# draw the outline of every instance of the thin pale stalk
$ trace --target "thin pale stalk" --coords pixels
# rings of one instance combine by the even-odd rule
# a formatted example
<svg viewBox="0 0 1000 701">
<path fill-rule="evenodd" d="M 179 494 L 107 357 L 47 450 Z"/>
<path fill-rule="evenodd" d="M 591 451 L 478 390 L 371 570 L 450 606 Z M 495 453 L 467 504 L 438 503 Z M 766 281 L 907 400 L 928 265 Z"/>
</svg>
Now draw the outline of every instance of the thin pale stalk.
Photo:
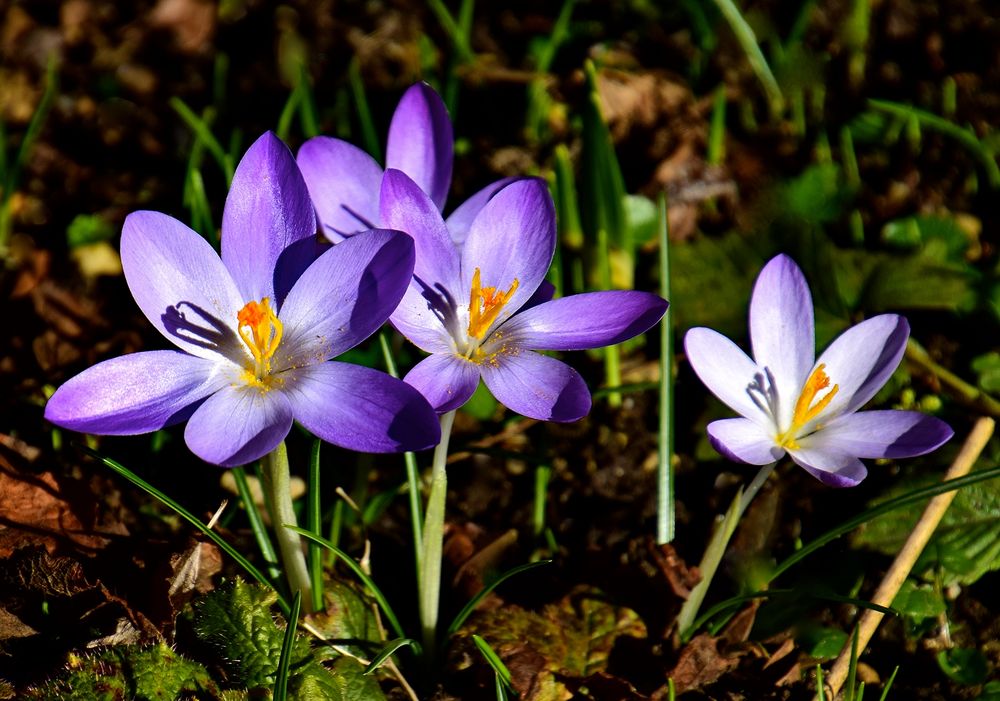
<svg viewBox="0 0 1000 701">
<path fill-rule="evenodd" d="M 657 544 L 664 544 L 673 541 L 675 528 L 675 511 L 672 461 L 674 444 L 673 421 L 673 379 L 672 368 L 673 350 L 672 315 L 669 308 L 660 323 L 661 356 L 660 361 L 661 377 L 659 403 L 657 529 Z M 666 196 L 662 193 L 658 201 L 660 222 L 659 231 L 660 263 L 660 294 L 665 299 L 670 299 L 669 225 Z"/>
<path fill-rule="evenodd" d="M 282 441 L 274 450 L 262 459 L 262 485 L 265 491 L 271 495 L 270 505 L 272 522 L 278 542 L 283 566 L 292 594 L 301 590 L 304 605 L 308 613 L 313 613 L 313 605 L 310 579 L 299 535 L 284 526 L 290 525 L 297 526 L 290 491 L 290 472 L 286 447 Z"/>
<path fill-rule="evenodd" d="M 724 554 L 729 541 L 742 515 L 756 494 L 774 470 L 776 463 L 762 466 L 748 487 L 737 494 L 724 519 L 714 533 L 698 567 L 703 579 L 691 590 L 689 597 L 682 607 L 677 619 L 677 626 L 683 640 L 688 636 L 705 596 Z"/>
<path fill-rule="evenodd" d="M 419 607 L 424 649 L 429 664 L 433 664 L 436 650 L 436 639 L 440 592 L 444 521 L 447 486 L 446 464 L 450 437 L 455 411 L 441 415 L 441 439 L 433 455 L 431 488 L 428 500 L 421 547 L 423 560 L 418 583 L 419 595 Z"/>
<path fill-rule="evenodd" d="M 935 497 L 930 501 L 875 593 L 873 603 L 885 607 L 890 606 L 956 494 L 952 491 Z M 982 416 L 973 428 L 945 476 L 945 481 L 959 478 L 967 475 L 991 438 L 995 425 L 994 419 Z M 875 610 L 866 610 L 857 624 L 853 638 L 856 649 L 864 649 L 874 634 L 884 614 Z M 829 681 L 834 697 L 849 676 L 853 658 L 856 662 L 856 652 L 852 655 L 851 647 L 845 645 L 831 669 Z"/>
</svg>

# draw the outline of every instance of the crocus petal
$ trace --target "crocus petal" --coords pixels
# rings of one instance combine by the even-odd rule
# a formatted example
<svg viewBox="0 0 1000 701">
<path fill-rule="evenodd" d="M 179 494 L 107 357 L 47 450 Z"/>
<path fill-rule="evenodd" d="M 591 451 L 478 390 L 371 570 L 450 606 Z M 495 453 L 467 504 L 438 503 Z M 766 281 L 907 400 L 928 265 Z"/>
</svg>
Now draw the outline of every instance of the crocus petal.
<svg viewBox="0 0 1000 701">
<path fill-rule="evenodd" d="M 804 439 L 804 445 L 819 450 L 837 450 L 863 458 L 902 458 L 918 456 L 931 452 L 953 437 L 953 430 L 939 419 L 914 411 L 879 410 L 853 413 L 843 416 Z"/>
<path fill-rule="evenodd" d="M 471 226 L 469 235 L 462 250 L 462 278 L 461 289 L 467 296 L 476 268 L 481 270 L 481 286 L 507 291 L 516 279 L 519 285 L 505 306 L 505 314 L 501 314 L 500 319 L 516 311 L 531 297 L 544 278 L 553 257 L 555 241 L 555 217 L 553 204 L 544 181 L 536 178 L 526 178 L 515 182 L 502 189 L 483 206 Z"/>
<path fill-rule="evenodd" d="M 379 453 L 422 450 L 436 445 L 440 439 L 440 427 L 436 415 L 422 395 L 408 384 L 379 371 L 356 365 L 331 361 L 293 371 L 296 377 L 289 381 L 286 392 L 291 403 L 295 419 L 317 436 L 335 445 L 362 452 Z"/>
<path fill-rule="evenodd" d="M 550 301 L 520 312 L 503 325 L 504 338 L 513 339 L 522 347 L 541 350 L 581 350 L 616 344 L 642 333 L 659 321 L 667 307 L 667 302 L 656 295 L 639 291 L 601 291 L 574 295 Z"/>
<path fill-rule="evenodd" d="M 871 399 L 890 377 L 902 358 L 909 333 L 909 325 L 903 317 L 891 314 L 885 314 L 868 319 L 850 328 L 836 338 L 816 362 L 817 366 L 823 364 L 832 385 L 838 385 L 838 391 L 821 415 L 821 420 L 829 421 L 840 414 L 849 413 L 859 408 Z"/>
<path fill-rule="evenodd" d="M 439 211 L 427 195 L 407 174 L 395 169 L 387 169 L 382 181 L 380 195 L 380 214 L 383 227 L 404 231 L 414 239 L 416 258 L 413 274 L 425 285 L 431 286 L 440 284 L 450 291 L 458 287 L 459 255 L 452 242 Z"/>
<path fill-rule="evenodd" d="M 49 400 L 45 409 L 45 418 L 56 425 L 75 431 L 105 435 L 132 435 L 150 432 L 184 419 L 189 407 L 228 383 L 229 379 L 218 363 L 184 353 L 166 350 L 136 353 L 113 358 L 91 367 L 64 383 Z"/>
<path fill-rule="evenodd" d="M 415 388 L 425 397 L 436 411 L 442 413 L 456 409 L 465 404 L 471 397 L 477 388 L 480 376 L 480 372 L 477 365 L 452 353 L 436 353 L 422 360 L 404 377 L 404 381 Z"/>
<path fill-rule="evenodd" d="M 453 159 L 453 128 L 444 103 L 435 91 L 425 83 L 417 83 L 409 88 L 399 101 L 389 128 L 386 152 L 386 166 L 406 173 L 426 192 L 439 210 L 443 209 L 451 182 Z"/>
<path fill-rule="evenodd" d="M 185 440 L 190 450 L 207 462 L 226 467 L 238 466 L 257 460 L 273 450 L 287 436 L 292 424 L 292 410 L 288 399 L 282 391 L 262 391 L 258 388 L 244 383 L 232 383 L 222 388 L 206 400 L 191 416 L 185 429 Z"/>
<path fill-rule="evenodd" d="M 743 418 L 735 418 L 714 421 L 707 426 L 708 437 L 711 444 L 720 454 L 733 461 L 756 465 L 765 465 L 774 462 L 782 457 L 786 452 L 775 444 L 774 436 L 769 434 L 753 421 Z"/>
<path fill-rule="evenodd" d="M 283 328 L 284 339 L 279 347 L 274 360 L 275 371 L 321 362 L 336 356 L 361 342 L 383 325 L 398 304 L 410 281 L 414 260 L 413 239 L 399 232 L 384 230 L 373 230 L 352 236 L 325 252 L 304 272 L 288 295 L 279 315 Z"/>
<path fill-rule="evenodd" d="M 258 301 L 267 296 L 278 306 L 294 282 L 317 255 L 316 220 L 310 196 L 295 160 L 286 145 L 271 132 L 266 132 L 249 148 L 236 169 L 223 211 L 221 256 L 246 301 Z"/>
<path fill-rule="evenodd" d="M 813 306 L 810 290 L 802 272 L 792 259 L 785 255 L 777 255 L 762 269 L 754 286 L 750 304 L 749 323 L 753 357 L 759 367 L 771 369 L 779 396 L 788 400 L 781 403 L 779 425 L 788 425 L 792 418 L 795 401 L 813 365 L 815 345 Z"/>
<path fill-rule="evenodd" d="M 306 141 L 298 150 L 297 161 L 307 186 L 324 232 L 332 241 L 337 242 L 354 233 L 379 227 L 378 193 L 383 171 L 375 159 L 359 148 L 342 140 L 321 136 Z"/>
<path fill-rule="evenodd" d="M 558 422 L 569 422 L 578 420 L 589 412 L 591 404 L 590 394 L 583 380 L 577 372 L 564 363 L 553 358 L 529 351 L 520 351 L 514 354 L 498 356 L 495 362 L 485 362 L 481 364 L 482 378 L 497 400 L 507 407 L 527 417 Z"/>
<path fill-rule="evenodd" d="M 499 191 L 511 183 L 523 178 L 521 176 L 512 176 L 495 181 L 477 192 L 467 199 L 452 212 L 446 219 L 446 224 L 452 240 L 457 247 L 461 247 L 467 238 L 472 222 L 486 203 Z"/>
<path fill-rule="evenodd" d="M 788 451 L 793 461 L 828 486 L 837 487 L 853 487 L 860 483 L 867 475 L 867 470 L 864 464 L 855 456 L 839 451 L 802 447 L 798 449 Z"/>
<path fill-rule="evenodd" d="M 708 389 L 733 410 L 763 427 L 771 427 L 773 422 L 762 409 L 755 404 L 748 391 L 748 386 L 754 381 L 754 377 L 759 371 L 757 365 L 731 340 L 711 329 L 700 327 L 689 329 L 684 341 L 686 356 L 695 372 Z"/>
<path fill-rule="evenodd" d="M 237 314 L 246 303 L 225 266 L 207 241 L 179 221 L 159 212 L 140 211 L 129 214 L 124 223 L 120 248 L 124 274 L 135 301 L 149 320 L 168 340 L 189 353 L 204 358 L 217 359 L 221 356 L 238 360 L 243 357 L 242 343 L 235 333 Z"/>
</svg>

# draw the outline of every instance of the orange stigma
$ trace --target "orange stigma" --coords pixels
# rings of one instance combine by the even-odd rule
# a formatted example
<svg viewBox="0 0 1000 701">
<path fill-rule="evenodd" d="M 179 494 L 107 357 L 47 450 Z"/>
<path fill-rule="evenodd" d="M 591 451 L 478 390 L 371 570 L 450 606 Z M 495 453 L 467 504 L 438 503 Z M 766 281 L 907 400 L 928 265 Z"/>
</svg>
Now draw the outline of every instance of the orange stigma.
<svg viewBox="0 0 1000 701">
<path fill-rule="evenodd" d="M 473 276 L 470 293 L 468 335 L 472 338 L 482 340 L 491 326 L 497 319 L 501 311 L 514 294 L 520 282 L 515 278 L 506 292 L 499 291 L 494 287 L 481 287 L 481 271 L 477 266 Z"/>
<path fill-rule="evenodd" d="M 817 400 L 817 395 L 830 385 L 830 379 L 825 372 L 825 364 L 819 364 L 807 380 L 796 403 L 791 425 L 785 433 L 778 437 L 778 443 L 785 448 L 794 449 L 799 447 L 795 440 L 796 434 L 807 424 L 817 418 L 820 414 L 830 403 L 839 390 L 839 385 L 835 385 L 823 396 Z"/>
<path fill-rule="evenodd" d="M 261 382 L 270 372 L 270 362 L 281 341 L 283 328 L 281 323 L 270 306 L 269 298 L 265 297 L 258 302 L 250 301 L 237 313 L 238 333 L 251 353 L 255 362 L 252 372 L 254 379 Z"/>
</svg>

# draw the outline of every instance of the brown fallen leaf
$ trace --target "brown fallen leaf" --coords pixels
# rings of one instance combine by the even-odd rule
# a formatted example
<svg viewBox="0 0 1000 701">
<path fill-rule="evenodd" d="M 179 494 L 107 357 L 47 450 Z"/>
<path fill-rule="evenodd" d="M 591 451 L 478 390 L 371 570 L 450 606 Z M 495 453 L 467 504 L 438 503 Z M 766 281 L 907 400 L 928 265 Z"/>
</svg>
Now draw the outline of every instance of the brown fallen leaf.
<svg viewBox="0 0 1000 701">
<path fill-rule="evenodd" d="M 675 667 L 665 675 L 673 681 L 678 695 L 713 683 L 738 665 L 737 656 L 729 657 L 719 651 L 720 639 L 706 633 L 702 633 L 693 638 L 683 649 Z M 662 694 L 654 694 L 654 699 L 665 698 L 665 687 Z"/>
<path fill-rule="evenodd" d="M 99 522 L 98 504 L 86 485 L 68 478 L 58 480 L 51 472 L 45 472 L 36 475 L 13 470 L 0 454 L 0 494 L 4 495 L 0 503 L 0 558 L 7 558 L 16 550 L 30 546 L 43 546 L 50 554 L 62 547 L 91 554 L 105 547 L 111 535 L 123 535 L 128 532 L 120 522 Z"/>
</svg>

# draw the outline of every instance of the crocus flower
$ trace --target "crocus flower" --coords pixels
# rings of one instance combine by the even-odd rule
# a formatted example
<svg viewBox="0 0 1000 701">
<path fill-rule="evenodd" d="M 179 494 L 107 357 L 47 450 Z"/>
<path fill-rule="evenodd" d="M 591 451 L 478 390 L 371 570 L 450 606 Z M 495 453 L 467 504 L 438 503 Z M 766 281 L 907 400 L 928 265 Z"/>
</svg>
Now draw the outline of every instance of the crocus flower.
<svg viewBox="0 0 1000 701">
<path fill-rule="evenodd" d="M 404 383 L 374 370 L 330 360 L 369 336 L 384 323 L 405 292 L 415 259 L 412 240 L 399 232 L 378 230 L 360 234 L 316 257 L 316 224 L 309 196 L 290 151 L 270 132 L 255 141 L 239 164 L 223 212 L 221 258 L 202 237 L 177 220 L 158 212 L 140 211 L 127 216 L 120 243 L 124 275 L 137 304 L 149 320 L 178 350 L 157 350 L 126 355 L 100 363 L 64 383 L 49 400 L 44 415 L 53 423 L 77 431 L 108 435 L 142 434 L 186 419 L 185 441 L 191 450 L 206 461 L 227 467 L 247 463 L 272 451 L 287 436 L 294 418 L 316 435 L 332 443 L 360 451 L 381 452 L 430 447 L 440 439 L 436 415 L 418 393 Z"/>
<path fill-rule="evenodd" d="M 379 190 L 384 170 L 372 156 L 352 144 L 332 137 L 319 136 L 306 141 L 298 151 L 298 162 L 315 205 L 320 224 L 328 238 L 335 243 L 359 231 L 380 227 Z M 453 161 L 453 128 L 444 103 L 434 90 L 424 82 L 410 87 L 401 98 L 390 124 L 386 152 L 387 167 L 405 172 L 429 197 L 439 211 L 443 211 L 451 182 Z M 486 186 L 453 211 L 447 220 L 447 227 L 455 243 L 460 245 L 464 241 L 473 217 L 495 193 L 516 178 L 505 178 Z"/>
<path fill-rule="evenodd" d="M 415 239 L 416 257 L 413 280 L 390 322 L 418 347 L 431 354 L 409 372 L 404 379 L 422 392 L 439 413 L 456 409 L 471 397 L 481 378 L 500 402 L 523 415 L 544 420 L 575 421 L 589 412 L 591 397 L 580 375 L 563 362 L 534 351 L 587 349 L 618 343 L 645 331 L 661 318 L 668 303 L 654 294 L 636 291 L 593 292 L 552 300 L 552 287 L 543 281 L 553 256 L 556 236 L 554 208 L 545 183 L 537 178 L 520 179 L 499 190 L 476 214 L 463 247 L 455 246 L 435 204 L 415 182 L 399 170 L 387 170 L 381 188 L 381 220 L 385 225 L 405 231 Z"/>
<path fill-rule="evenodd" d="M 716 450 L 731 460 L 763 466 L 779 459 L 787 452 L 796 463 L 829 486 L 856 486 L 868 473 L 860 458 L 901 458 L 927 454 L 948 440 L 954 433 L 944 422 L 917 412 L 889 410 L 858 411 L 884 385 L 901 361 L 910 329 L 905 318 L 890 313 L 869 318 L 839 335 L 816 361 L 812 296 L 800 268 L 788 257 L 780 254 L 765 266 L 754 285 L 748 317 L 753 359 L 727 338 L 709 328 L 692 328 L 685 337 L 686 354 L 698 376 L 719 399 L 744 417 L 714 421 L 707 427 L 709 439 Z"/>
</svg>

